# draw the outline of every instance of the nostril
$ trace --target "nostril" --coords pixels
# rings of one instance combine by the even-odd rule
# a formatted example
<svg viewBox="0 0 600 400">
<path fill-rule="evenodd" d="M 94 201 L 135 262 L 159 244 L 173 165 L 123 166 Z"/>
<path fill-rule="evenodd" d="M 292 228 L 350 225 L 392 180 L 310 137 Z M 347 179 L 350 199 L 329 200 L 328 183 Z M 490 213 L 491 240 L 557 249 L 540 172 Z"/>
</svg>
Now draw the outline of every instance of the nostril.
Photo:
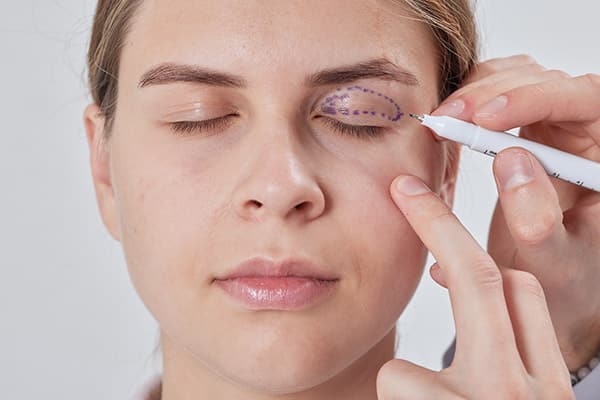
<svg viewBox="0 0 600 400">
<path fill-rule="evenodd" d="M 308 207 L 310 205 L 306 202 L 303 202 L 299 204 L 294 207 L 299 211 L 300 211 Z"/>
<path fill-rule="evenodd" d="M 258 202 L 260 201 L 254 200 L 250 200 L 250 203 L 258 208 L 262 207 L 262 203 Z"/>
</svg>

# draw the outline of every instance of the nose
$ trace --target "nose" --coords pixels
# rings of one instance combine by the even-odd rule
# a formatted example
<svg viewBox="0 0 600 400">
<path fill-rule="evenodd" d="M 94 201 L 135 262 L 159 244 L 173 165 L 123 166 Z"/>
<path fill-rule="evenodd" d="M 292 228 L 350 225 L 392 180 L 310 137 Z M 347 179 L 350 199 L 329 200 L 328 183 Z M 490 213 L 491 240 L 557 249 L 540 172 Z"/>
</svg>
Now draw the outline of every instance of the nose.
<svg viewBox="0 0 600 400">
<path fill-rule="evenodd" d="M 245 167 L 240 183 L 236 188 L 233 195 L 234 206 L 237 214 L 246 221 L 262 221 L 268 218 L 276 218 L 288 220 L 292 219 L 302 222 L 313 220 L 323 213 L 325 206 L 325 197 L 317 179 L 316 172 L 311 166 L 301 148 L 301 143 L 291 135 L 280 132 L 275 139 L 271 135 L 269 140 L 265 140 L 261 150 L 252 156 L 251 160 Z M 257 142 L 253 142 L 253 148 L 257 148 Z"/>
</svg>

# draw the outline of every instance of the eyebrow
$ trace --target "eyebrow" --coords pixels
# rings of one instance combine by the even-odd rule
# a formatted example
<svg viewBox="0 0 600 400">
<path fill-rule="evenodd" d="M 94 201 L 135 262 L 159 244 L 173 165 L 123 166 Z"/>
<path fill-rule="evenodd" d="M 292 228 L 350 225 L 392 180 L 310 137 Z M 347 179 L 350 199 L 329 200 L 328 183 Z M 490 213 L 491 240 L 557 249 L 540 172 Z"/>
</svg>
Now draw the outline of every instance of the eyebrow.
<svg viewBox="0 0 600 400">
<path fill-rule="evenodd" d="M 247 86 L 245 80 L 240 77 L 192 65 L 186 65 L 169 63 L 165 63 L 152 68 L 143 74 L 137 87 L 141 88 L 152 85 L 162 85 L 172 83 L 190 82 L 215 86 L 238 88 L 242 88 Z"/>
<path fill-rule="evenodd" d="M 305 85 L 311 87 L 349 83 L 362 79 L 379 79 L 398 82 L 408 86 L 419 86 L 419 81 L 414 74 L 396 65 L 384 57 L 348 65 L 319 71 L 308 76 L 305 81 Z M 153 85 L 161 85 L 173 83 L 194 83 L 233 88 L 244 88 L 249 85 L 242 77 L 193 65 L 168 63 L 164 63 L 150 69 L 141 76 L 138 87 L 142 88 Z"/>
<path fill-rule="evenodd" d="M 307 78 L 306 82 L 307 86 L 314 86 L 349 83 L 362 79 L 373 79 L 373 78 L 391 81 L 396 81 L 409 86 L 415 86 L 419 85 L 419 81 L 415 75 L 407 70 L 400 67 L 385 58 L 379 58 L 346 66 L 338 67 L 317 72 Z"/>
</svg>

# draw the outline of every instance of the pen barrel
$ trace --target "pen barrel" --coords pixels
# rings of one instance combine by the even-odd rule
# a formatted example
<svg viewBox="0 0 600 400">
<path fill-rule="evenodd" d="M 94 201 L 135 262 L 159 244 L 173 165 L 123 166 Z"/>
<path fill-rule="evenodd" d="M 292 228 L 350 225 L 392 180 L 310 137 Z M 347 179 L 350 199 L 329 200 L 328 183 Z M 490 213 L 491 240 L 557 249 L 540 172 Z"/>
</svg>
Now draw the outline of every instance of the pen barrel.
<svg viewBox="0 0 600 400">
<path fill-rule="evenodd" d="M 547 174 L 574 184 L 580 186 L 600 192 L 600 163 L 595 162 L 536 142 L 512 135 L 505 132 L 497 132 L 478 127 L 473 136 L 472 141 L 467 145 L 472 149 L 483 153 L 493 157 L 502 150 L 512 147 L 519 147 L 524 148 L 533 154 L 544 168 Z"/>
</svg>

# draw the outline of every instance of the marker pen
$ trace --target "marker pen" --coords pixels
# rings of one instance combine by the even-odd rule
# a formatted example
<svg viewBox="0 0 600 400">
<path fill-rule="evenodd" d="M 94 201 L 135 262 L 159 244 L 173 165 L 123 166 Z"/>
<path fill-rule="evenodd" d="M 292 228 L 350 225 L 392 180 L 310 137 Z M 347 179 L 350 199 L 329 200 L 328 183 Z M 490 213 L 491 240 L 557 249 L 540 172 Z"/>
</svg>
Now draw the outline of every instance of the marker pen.
<svg viewBox="0 0 600 400">
<path fill-rule="evenodd" d="M 488 130 L 467 122 L 447 116 L 435 116 L 410 114 L 410 116 L 419 120 L 423 125 L 428 127 L 440 136 L 467 146 L 471 149 L 493 157 L 502 150 L 511 147 L 519 147 L 527 149 L 537 158 L 548 174 L 555 177 L 580 186 L 600 192 L 600 164 L 536 142 L 515 136 L 505 132 L 499 132 Z"/>
</svg>

